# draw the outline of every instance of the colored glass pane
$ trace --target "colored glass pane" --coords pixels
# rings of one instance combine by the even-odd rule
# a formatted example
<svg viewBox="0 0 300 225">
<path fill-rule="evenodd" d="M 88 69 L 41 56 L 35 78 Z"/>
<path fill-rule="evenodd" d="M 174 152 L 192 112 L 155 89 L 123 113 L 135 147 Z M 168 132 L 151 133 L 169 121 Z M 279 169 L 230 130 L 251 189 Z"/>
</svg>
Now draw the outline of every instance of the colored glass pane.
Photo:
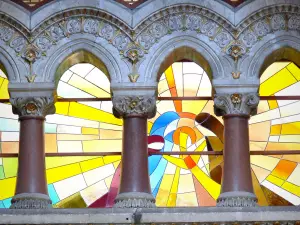
<svg viewBox="0 0 300 225">
<path fill-rule="evenodd" d="M 45 128 L 46 152 L 102 152 L 121 151 L 122 121 L 112 116 L 112 102 L 62 102 L 56 103 L 57 113 L 47 117 Z M 177 156 L 171 155 L 159 156 L 149 156 L 149 170 L 152 192 L 156 199 L 158 206 L 214 206 L 220 191 L 223 162 L 223 156 L 197 156 L 193 155 Z M 55 207 L 108 207 L 112 206 L 119 182 L 120 167 L 120 156 L 108 157 L 55 157 L 46 159 L 47 169 L 48 190 Z M 222 119 L 214 117 L 218 123 L 217 128 L 212 128 L 196 123 L 194 118 L 200 113 L 208 113 L 214 116 L 213 101 L 157 101 L 157 115 L 149 121 L 149 140 L 158 136 L 162 136 L 165 142 L 155 141 L 148 144 L 150 149 L 156 151 L 208 151 L 207 140 L 213 150 L 218 151 L 223 149 L 222 139 L 220 135 L 222 127 Z M 299 101 L 261 101 L 258 108 L 258 115 L 252 117 L 250 121 L 250 147 L 252 151 L 259 150 L 293 150 L 300 149 L 299 132 Z M 251 156 L 252 174 L 255 193 L 258 197 L 259 205 L 300 205 L 299 155 L 283 155 L 281 156 Z M 158 90 L 159 96 L 179 97 L 184 96 L 210 96 L 212 89 L 209 79 L 204 70 L 194 63 L 175 63 L 167 69 L 160 79 Z M 103 73 L 91 65 L 87 64 L 78 64 L 67 71 L 62 77 L 58 86 L 58 93 L 60 97 L 106 97 L 110 95 L 109 82 Z M 296 95 L 299 82 L 299 69 L 293 63 L 275 63 L 261 76 L 261 83 L 260 94 L 280 96 L 281 95 Z M 9 104 L 1 104 L 0 118 L 1 148 L 2 153 L 18 152 L 18 132 L 19 128 L 17 116 L 13 115 Z M 6 188 L 0 191 L 1 203 L 2 207 L 9 207 L 9 200 L 13 196 L 17 167 L 17 159 L 2 158 L 0 168 L 0 180 Z M 2 72 L 3 84 L 1 90 L 7 97 L 7 86 L 8 82 Z"/>
<path fill-rule="evenodd" d="M 299 127 L 300 119 L 300 101 L 290 100 L 274 100 L 270 101 L 261 101 L 258 108 L 258 114 L 250 119 L 250 145 L 252 151 L 259 150 L 263 151 L 294 150 L 300 150 L 300 131 Z M 288 204 L 299 205 L 300 203 L 299 199 L 300 179 L 299 169 L 300 155 L 279 155 L 275 156 L 251 156 L 252 168 L 256 179 L 261 186 L 255 189 L 263 191 L 265 197 L 265 201 L 261 197 L 259 203 L 262 205 L 284 205 Z M 260 95 L 275 96 L 292 96 L 299 95 L 300 79 L 300 69 L 294 63 L 286 62 L 279 62 L 271 65 L 262 75 L 260 79 L 261 83 L 259 91 Z M 263 196 L 261 193 L 259 196 Z"/>
</svg>

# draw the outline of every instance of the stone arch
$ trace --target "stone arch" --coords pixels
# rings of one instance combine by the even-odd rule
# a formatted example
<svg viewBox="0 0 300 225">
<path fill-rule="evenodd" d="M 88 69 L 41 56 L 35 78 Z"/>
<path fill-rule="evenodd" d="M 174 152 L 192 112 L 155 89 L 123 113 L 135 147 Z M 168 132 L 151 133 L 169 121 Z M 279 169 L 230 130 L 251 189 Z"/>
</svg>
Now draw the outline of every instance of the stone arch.
<svg viewBox="0 0 300 225">
<path fill-rule="evenodd" d="M 66 71 L 73 66 L 79 63 L 88 63 L 93 65 L 103 72 L 109 79 L 109 73 L 105 65 L 101 60 L 91 53 L 87 51 L 83 50 L 79 50 L 70 55 L 62 61 L 55 73 L 55 84 L 57 85 L 61 77 L 65 72 Z"/>
<path fill-rule="evenodd" d="M 186 59 L 194 62 L 201 66 L 206 72 L 210 78 L 210 79 L 214 79 L 224 77 L 225 71 L 224 73 L 223 63 L 216 52 L 206 43 L 194 37 L 188 36 L 177 36 L 179 37 L 173 38 L 159 46 L 157 48 L 154 54 L 149 57 L 147 64 L 145 67 L 146 74 L 145 75 L 145 81 L 149 80 L 153 82 L 157 82 L 157 81 L 166 68 L 175 62 Z M 147 62 L 142 62 L 145 64 Z"/>
<path fill-rule="evenodd" d="M 158 71 L 157 78 L 159 79 L 160 74 L 161 74 L 171 65 L 175 62 L 186 60 L 194 62 L 200 66 L 205 70 L 211 80 L 212 78 L 212 70 L 207 60 L 198 52 L 194 49 L 190 47 L 186 46 L 183 46 L 176 49 L 169 54 L 162 63 Z"/>
<path fill-rule="evenodd" d="M 249 77 L 254 77 L 257 79 L 259 78 L 264 70 L 274 62 L 282 60 L 288 60 L 293 62 L 299 66 L 300 64 L 300 41 L 299 37 L 296 37 L 284 35 L 273 39 L 257 47 L 253 53 L 248 69 L 247 73 Z"/>
<path fill-rule="evenodd" d="M 1 48 L 3 47 L 0 47 L 0 69 L 4 71 L 7 77 L 10 82 L 20 82 L 20 74 L 17 63 L 15 61 L 13 57 L 5 51 L 6 50 Z M 23 70 L 24 68 L 26 72 L 26 70 L 24 67 Z"/>
<path fill-rule="evenodd" d="M 234 38 L 232 32 L 234 29 L 233 25 L 227 21 L 218 14 L 203 7 L 203 8 L 196 5 L 189 5 L 179 4 L 181 5 L 176 5 L 169 8 L 164 8 L 163 10 L 156 12 L 134 29 L 136 34 L 135 41 L 146 53 L 152 49 L 155 45 L 168 37 L 168 39 L 172 38 L 180 33 L 181 35 L 190 36 L 201 39 L 202 41 L 217 46 L 216 51 L 222 51 L 222 49 L 226 48 L 230 45 Z"/>
<path fill-rule="evenodd" d="M 235 19 L 232 15 L 234 9 L 229 5 L 224 3 L 220 0 L 213 0 L 213 4 L 211 0 L 190 0 L 170 1 L 166 1 L 162 2 L 161 0 L 148 0 L 143 4 L 136 9 L 133 13 L 133 22 L 132 27 L 144 27 L 143 23 L 147 23 L 148 20 L 152 21 L 163 15 L 166 16 L 168 11 L 173 13 L 178 12 L 178 8 L 185 9 L 186 6 L 190 7 L 185 12 L 195 13 L 199 13 L 202 8 L 202 13 L 206 15 L 218 18 L 220 22 L 223 22 L 229 24 L 234 24 Z"/>
<path fill-rule="evenodd" d="M 43 63 L 39 64 L 38 68 L 39 67 L 44 71 L 42 80 L 45 82 L 58 82 L 63 72 L 71 66 L 77 63 L 82 62 L 86 62 L 90 63 L 94 65 L 104 72 L 109 78 L 111 82 L 120 82 L 121 78 L 121 74 L 120 63 L 114 56 L 114 51 L 110 52 L 109 49 L 104 48 L 103 45 L 96 43 L 92 40 L 84 39 L 75 39 L 64 45 L 62 45 Z"/>
<path fill-rule="evenodd" d="M 260 71 L 259 75 L 261 76 L 264 71 L 273 63 L 279 61 L 290 61 L 294 63 L 299 67 L 300 67 L 300 51 L 295 49 L 288 46 L 284 47 L 282 47 L 274 51 L 269 55 L 265 58 L 264 62 L 260 70 Z"/>
<path fill-rule="evenodd" d="M 88 14 L 95 18 L 96 18 L 104 14 L 103 18 L 119 24 L 123 26 L 130 26 L 132 19 L 132 15 L 131 10 L 128 9 L 115 1 L 103 0 L 105 1 L 83 0 L 67 0 L 69 1 L 61 0 L 57 0 L 48 2 L 34 11 L 31 16 L 32 22 L 32 27 L 34 30 L 39 28 L 42 24 L 46 24 L 49 20 L 49 18 L 65 18 L 69 14 L 73 16 L 82 10 L 86 12 L 82 13 L 81 11 L 81 15 Z"/>
</svg>

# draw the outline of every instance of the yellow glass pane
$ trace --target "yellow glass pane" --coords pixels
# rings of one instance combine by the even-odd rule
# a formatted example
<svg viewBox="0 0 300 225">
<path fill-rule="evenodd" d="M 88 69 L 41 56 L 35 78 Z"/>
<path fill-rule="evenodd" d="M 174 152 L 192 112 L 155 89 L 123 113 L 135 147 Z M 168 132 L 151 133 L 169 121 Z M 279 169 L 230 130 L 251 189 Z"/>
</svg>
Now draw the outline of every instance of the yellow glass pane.
<svg viewBox="0 0 300 225">
<path fill-rule="evenodd" d="M 275 100 L 272 100 L 268 101 L 268 102 L 270 110 L 277 108 L 278 108 L 278 102 Z"/>
<path fill-rule="evenodd" d="M 82 130 L 82 134 L 97 135 L 99 135 L 99 129 L 93 128 L 83 127 Z"/>
<path fill-rule="evenodd" d="M 278 186 L 280 186 L 285 182 L 283 180 L 274 176 L 270 175 L 265 179 L 272 183 Z"/>
<path fill-rule="evenodd" d="M 264 72 L 260 78 L 262 84 L 265 80 L 266 80 L 270 78 L 272 76 L 277 73 L 281 70 L 285 68 L 286 66 L 290 64 L 290 62 L 278 62 L 274 63 L 267 68 Z"/>
<path fill-rule="evenodd" d="M 55 168 L 49 169 L 46 171 L 47 177 L 47 183 L 50 184 L 67 178 L 72 177 L 81 173 L 82 173 L 79 162 L 74 164 L 72 164 Z"/>
<path fill-rule="evenodd" d="M 290 135 L 295 134 L 300 134 L 300 122 L 296 122 L 292 123 L 282 124 L 282 129 L 281 134 L 285 135 L 290 134 Z"/>
<path fill-rule="evenodd" d="M 279 125 L 275 125 L 271 126 L 271 131 L 270 135 L 280 135 L 281 131 L 281 124 L 277 124 Z"/>
<path fill-rule="evenodd" d="M 295 195 L 299 197 L 300 197 L 300 187 L 295 185 L 288 182 L 285 182 L 282 186 L 282 188 Z"/>
<path fill-rule="evenodd" d="M 88 160 L 80 163 L 80 164 L 82 171 L 82 172 L 86 172 L 90 170 L 94 169 L 98 167 L 100 167 L 104 165 L 104 162 L 103 157 L 99 157 L 99 158 Z"/>
<path fill-rule="evenodd" d="M 285 68 L 286 69 L 283 69 L 276 74 L 271 77 L 260 85 L 260 95 L 265 96 L 270 96 L 279 91 L 297 82 L 297 81 L 293 75 Z"/>
<path fill-rule="evenodd" d="M 182 101 L 182 111 L 185 112 L 193 113 L 193 114 L 197 115 L 202 111 L 205 106 L 207 102 L 208 101 Z"/>
<path fill-rule="evenodd" d="M 167 204 L 169 197 L 171 186 L 170 184 L 172 183 L 174 176 L 174 175 L 165 174 L 163 177 L 159 190 L 156 197 L 156 205 L 159 207 L 167 206 Z"/>
<path fill-rule="evenodd" d="M 69 112 L 69 116 L 71 116 L 85 119 L 97 121 L 106 123 L 111 124 L 118 125 L 122 125 L 122 120 L 118 119 L 113 115 L 110 113 L 93 108 L 85 105 L 73 102 L 71 102 L 70 105 Z"/>
<path fill-rule="evenodd" d="M 221 188 L 220 184 L 219 184 L 214 181 L 198 167 L 193 167 L 191 170 L 192 173 L 203 186 L 214 199 L 217 199 L 220 193 Z"/>
<path fill-rule="evenodd" d="M 294 63 L 290 63 L 287 67 L 287 68 L 299 82 L 300 79 L 300 68 L 295 65 Z"/>
<path fill-rule="evenodd" d="M 0 99 L 9 99 L 8 88 L 8 83 L 9 83 L 8 79 L 7 79 L 0 77 L 0 82 L 1 86 L 0 91 Z"/>
<path fill-rule="evenodd" d="M 68 83 L 73 86 L 90 94 L 94 96 L 99 98 L 104 97 L 110 97 L 110 94 L 105 91 L 97 86 L 93 84 L 85 79 L 77 75 L 73 74 L 73 75 L 69 81 Z"/>
<path fill-rule="evenodd" d="M 84 161 L 96 158 L 95 156 L 86 156 L 82 157 L 76 156 L 70 156 L 66 157 L 46 157 L 46 169 L 48 169 L 52 168 L 66 165 Z"/>
<path fill-rule="evenodd" d="M 0 180 L 1 191 L 0 192 L 0 200 L 3 200 L 11 197 L 14 196 L 15 192 L 16 182 L 16 178 L 14 177 L 15 178 L 3 179 L 5 180 Z"/>
<path fill-rule="evenodd" d="M 70 103 L 68 102 L 56 102 L 55 105 L 56 110 L 56 114 L 64 115 L 68 115 L 69 107 Z"/>
<path fill-rule="evenodd" d="M 103 157 L 103 158 L 105 165 L 116 162 L 121 160 L 121 156 L 107 156 Z"/>
</svg>

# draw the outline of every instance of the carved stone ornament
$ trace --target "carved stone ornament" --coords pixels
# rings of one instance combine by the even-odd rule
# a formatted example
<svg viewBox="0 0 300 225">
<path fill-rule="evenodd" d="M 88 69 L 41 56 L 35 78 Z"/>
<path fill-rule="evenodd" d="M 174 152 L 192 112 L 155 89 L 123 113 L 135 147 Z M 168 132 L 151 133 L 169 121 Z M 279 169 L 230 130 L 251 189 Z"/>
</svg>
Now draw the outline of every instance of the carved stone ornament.
<svg viewBox="0 0 300 225">
<path fill-rule="evenodd" d="M 131 28 L 114 16 L 99 10 L 78 8 L 63 12 L 54 16 L 40 24 L 40 26 L 33 31 L 25 31 L 20 24 L 8 22 L 12 19 L 5 18 L 2 22 L 0 17 L 0 41 L 2 41 L 15 51 L 19 55 L 23 56 L 28 61 L 33 61 L 33 51 L 28 54 L 23 54 L 28 47 L 36 46 L 36 60 L 40 55 L 45 56 L 48 50 L 54 47 L 58 42 L 71 36 L 80 34 L 87 35 L 91 35 L 104 39 L 118 50 L 122 56 L 126 57 L 131 61 L 136 61 L 147 53 L 153 45 L 160 41 L 163 37 L 175 32 L 189 33 L 194 32 L 194 35 L 200 38 L 206 36 L 208 40 L 213 42 L 227 54 L 236 60 L 243 55 L 264 37 L 270 34 L 274 35 L 275 32 L 299 32 L 300 11 L 299 6 L 288 4 L 277 5 L 263 9 L 252 15 L 237 26 L 235 26 L 214 12 L 206 8 L 193 5 L 182 5 L 178 5 L 164 9 L 154 14 L 135 28 Z M 238 45 L 234 44 L 236 41 Z"/>
<path fill-rule="evenodd" d="M 239 79 L 241 74 L 241 72 L 237 71 L 239 72 L 232 72 L 232 77 L 235 79 Z"/>
<path fill-rule="evenodd" d="M 124 117 L 137 115 L 140 116 L 146 116 L 150 118 L 154 117 L 156 113 L 156 104 L 155 97 L 153 96 L 116 96 L 118 97 L 113 97 L 113 111 L 115 116 L 118 117 Z"/>
<path fill-rule="evenodd" d="M 234 94 L 224 94 L 220 95 L 216 94 L 214 97 L 214 106 L 215 114 L 218 116 L 223 116 L 227 114 L 238 114 L 251 115 L 255 115 L 257 112 L 257 107 L 259 103 L 259 98 L 257 93 L 253 93 L 241 94 L 236 93 Z"/>
<path fill-rule="evenodd" d="M 217 200 L 217 206 L 220 207 L 256 207 L 257 205 L 257 199 L 255 195 L 251 193 L 243 192 L 229 192 L 227 193 L 222 193 Z"/>
<path fill-rule="evenodd" d="M 32 97 L 24 98 L 18 97 L 20 98 L 14 98 L 10 99 L 10 101 L 13 107 L 13 113 L 19 115 L 20 117 L 23 116 L 40 116 L 45 117 L 45 116 L 50 114 L 54 114 L 55 112 L 54 100 L 53 97 Z"/>
<path fill-rule="evenodd" d="M 234 60 L 236 62 L 237 62 L 239 58 L 243 56 L 243 55 L 246 54 L 246 50 L 247 51 L 245 46 L 239 41 L 233 41 L 228 47 L 226 51 L 227 54 L 231 56 Z"/>
<path fill-rule="evenodd" d="M 119 194 L 115 200 L 114 208 L 155 208 L 156 206 L 154 197 L 150 194 L 146 193 L 134 192 L 130 192 L 128 193 L 123 193 Z"/>
<path fill-rule="evenodd" d="M 12 206 L 11 204 L 10 209 L 47 209 L 52 207 L 51 204 L 52 203 L 50 199 L 47 195 L 36 193 L 26 193 L 22 194 L 19 194 L 13 197 L 12 202 Z"/>
</svg>

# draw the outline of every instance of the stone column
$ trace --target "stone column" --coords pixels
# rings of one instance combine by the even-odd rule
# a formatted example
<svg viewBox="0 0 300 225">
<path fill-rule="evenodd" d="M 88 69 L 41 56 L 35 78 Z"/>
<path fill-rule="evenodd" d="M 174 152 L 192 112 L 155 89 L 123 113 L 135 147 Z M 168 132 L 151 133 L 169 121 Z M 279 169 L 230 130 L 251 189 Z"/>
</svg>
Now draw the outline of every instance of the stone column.
<svg viewBox="0 0 300 225">
<path fill-rule="evenodd" d="M 214 100 L 215 114 L 218 116 L 223 116 L 224 122 L 224 167 L 222 179 L 222 186 L 221 193 L 217 201 L 217 206 L 226 207 L 253 207 L 257 205 L 257 199 L 254 193 L 251 174 L 249 138 L 249 128 L 248 121 L 251 115 L 256 114 L 257 106 L 259 102 L 259 99 L 256 93 L 250 93 L 248 94 L 232 94 L 216 95 Z"/>
<path fill-rule="evenodd" d="M 116 198 L 114 207 L 119 208 L 150 208 L 155 207 L 155 200 L 151 193 L 150 182 L 148 168 L 147 119 L 155 116 L 156 110 L 156 102 L 154 97 L 142 96 L 119 96 L 113 98 L 114 112 L 115 116 L 119 118 L 123 118 L 123 137 L 121 169 L 121 177 L 119 191 L 117 198 Z"/>
<path fill-rule="evenodd" d="M 48 195 L 45 166 L 44 125 L 45 116 L 48 114 L 53 114 L 55 111 L 53 98 L 49 97 L 35 97 L 33 98 L 13 98 L 10 100 L 13 107 L 13 113 L 19 115 L 20 127 L 19 153 L 18 164 L 18 169 L 16 189 L 15 195 L 12 200 L 11 209 L 32 209 L 51 208 L 51 201 Z"/>
</svg>

